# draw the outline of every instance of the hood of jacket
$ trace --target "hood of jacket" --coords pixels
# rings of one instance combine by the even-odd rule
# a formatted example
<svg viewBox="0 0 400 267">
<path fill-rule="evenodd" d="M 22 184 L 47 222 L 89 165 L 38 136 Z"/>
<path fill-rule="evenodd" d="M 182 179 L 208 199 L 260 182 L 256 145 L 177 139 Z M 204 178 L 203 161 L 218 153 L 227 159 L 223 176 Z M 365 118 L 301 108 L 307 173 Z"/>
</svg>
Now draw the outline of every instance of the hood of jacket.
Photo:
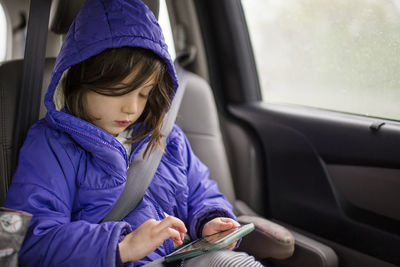
<svg viewBox="0 0 400 267">
<path fill-rule="evenodd" d="M 100 53 L 109 48 L 115 48 L 127 46 L 144 48 L 152 51 L 165 61 L 173 82 L 173 88 L 177 90 L 178 84 L 173 62 L 170 56 L 160 27 L 151 10 L 140 0 L 87 0 L 71 25 L 68 33 L 56 61 L 45 99 L 47 110 L 46 120 L 55 127 L 70 134 L 75 140 L 89 152 L 96 151 L 97 155 L 106 161 L 114 157 L 110 151 L 120 153 L 127 160 L 126 152 L 120 143 L 110 134 L 88 122 L 79 119 L 63 111 L 61 106 L 56 108 L 54 100 L 57 87 L 63 74 L 69 67 Z M 108 147 L 108 151 L 104 151 L 104 147 Z"/>
</svg>

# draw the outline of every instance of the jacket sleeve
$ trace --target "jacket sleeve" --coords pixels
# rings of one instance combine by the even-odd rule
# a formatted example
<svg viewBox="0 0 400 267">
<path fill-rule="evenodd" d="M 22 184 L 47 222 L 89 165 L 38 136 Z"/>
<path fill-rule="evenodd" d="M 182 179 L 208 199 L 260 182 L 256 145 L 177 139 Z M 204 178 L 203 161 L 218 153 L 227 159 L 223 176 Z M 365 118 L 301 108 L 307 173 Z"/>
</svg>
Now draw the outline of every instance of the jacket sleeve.
<svg viewBox="0 0 400 267">
<path fill-rule="evenodd" d="M 23 266 L 115 266 L 119 237 L 131 230 L 129 225 L 123 222 L 90 223 L 86 221 L 71 221 L 71 215 L 73 211 L 73 204 L 76 193 L 76 169 L 78 158 L 71 157 L 71 153 L 67 153 L 68 149 L 73 150 L 67 144 L 63 144 L 63 138 L 57 135 L 56 131 L 49 131 L 35 125 L 31 129 L 21 150 L 17 169 L 6 198 L 5 206 L 31 213 L 33 216 L 19 256 L 19 263 Z"/>
<path fill-rule="evenodd" d="M 228 217 L 237 220 L 233 213 L 231 204 L 219 190 L 216 182 L 210 179 L 209 178 L 209 170 L 198 158 L 193 152 L 186 137 L 184 135 L 184 139 L 187 158 L 187 175 L 189 191 L 188 206 L 188 220 L 189 232 L 193 240 L 200 237 L 204 224 L 216 217 Z"/>
</svg>

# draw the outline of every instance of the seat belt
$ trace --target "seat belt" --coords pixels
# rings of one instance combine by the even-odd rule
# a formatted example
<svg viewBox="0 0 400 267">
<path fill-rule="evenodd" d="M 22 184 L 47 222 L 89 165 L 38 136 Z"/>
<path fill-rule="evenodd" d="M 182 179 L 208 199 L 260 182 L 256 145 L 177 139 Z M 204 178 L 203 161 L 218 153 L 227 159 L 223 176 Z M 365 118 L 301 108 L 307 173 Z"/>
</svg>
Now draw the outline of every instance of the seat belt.
<svg viewBox="0 0 400 267">
<path fill-rule="evenodd" d="M 27 38 L 25 48 L 21 86 L 18 97 L 18 109 L 16 115 L 16 120 L 14 131 L 15 135 L 14 144 L 13 144 L 15 153 L 12 156 L 12 169 L 16 168 L 18 151 L 22 145 L 29 127 L 38 120 L 40 107 L 44 67 L 45 61 L 46 47 L 51 0 L 30 0 L 30 6 L 29 17 L 27 29 Z"/>
<path fill-rule="evenodd" d="M 108 221 L 119 221 L 125 217 L 133 210 L 134 210 L 143 197 L 153 178 L 157 168 L 161 160 L 163 153 L 160 148 L 157 147 L 147 158 L 143 158 L 143 156 L 146 146 L 144 146 L 135 157 L 127 172 L 127 180 L 124 189 L 116 203 L 108 214 L 104 217 L 103 222 Z M 176 69 L 179 82 L 179 86 L 172 101 L 170 108 L 164 118 L 164 122 L 161 131 L 163 136 L 161 141 L 165 148 L 167 144 L 167 139 L 173 127 L 184 93 L 186 87 L 187 77 L 187 71 L 178 65 L 180 64 L 175 64 Z"/>
</svg>

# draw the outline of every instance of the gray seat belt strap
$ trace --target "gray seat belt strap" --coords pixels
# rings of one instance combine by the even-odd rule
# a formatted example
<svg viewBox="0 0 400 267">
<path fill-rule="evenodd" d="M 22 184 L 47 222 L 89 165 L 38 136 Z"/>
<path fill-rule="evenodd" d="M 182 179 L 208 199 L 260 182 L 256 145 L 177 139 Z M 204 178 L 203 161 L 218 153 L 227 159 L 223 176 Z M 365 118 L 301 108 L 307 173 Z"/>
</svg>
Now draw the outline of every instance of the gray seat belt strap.
<svg viewBox="0 0 400 267">
<path fill-rule="evenodd" d="M 124 189 L 116 203 L 111 210 L 102 221 L 118 221 L 122 219 L 132 211 L 142 199 L 147 189 L 151 182 L 162 157 L 163 153 L 158 147 L 144 160 L 143 156 L 146 146 L 139 151 L 139 153 L 135 157 L 127 172 L 127 180 Z M 165 116 L 161 132 L 163 133 L 162 142 L 165 148 L 167 141 L 167 139 L 171 131 L 176 120 L 176 118 L 184 93 L 186 86 L 187 79 L 186 71 L 176 63 L 176 68 L 179 82 L 179 86 L 173 99 L 169 110 Z"/>
<path fill-rule="evenodd" d="M 29 128 L 33 123 L 37 121 L 39 117 L 40 103 L 45 62 L 46 47 L 51 0 L 31 0 L 27 30 L 27 36 L 24 55 L 23 70 L 21 84 L 21 88 L 18 95 L 18 103 L 16 116 L 14 133 L 16 134 L 13 145 L 15 153 L 12 156 L 12 170 L 16 168 L 19 150 L 23 143 Z"/>
</svg>

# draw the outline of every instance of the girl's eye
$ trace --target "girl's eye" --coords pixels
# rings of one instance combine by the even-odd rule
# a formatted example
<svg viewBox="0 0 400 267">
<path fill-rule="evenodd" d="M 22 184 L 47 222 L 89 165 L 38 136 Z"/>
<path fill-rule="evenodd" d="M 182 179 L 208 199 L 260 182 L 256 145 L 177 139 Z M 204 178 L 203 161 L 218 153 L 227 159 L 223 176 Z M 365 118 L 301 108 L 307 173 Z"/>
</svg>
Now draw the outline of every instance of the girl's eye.
<svg viewBox="0 0 400 267">
<path fill-rule="evenodd" d="M 140 97 L 146 99 L 148 98 L 148 94 L 139 94 Z"/>
</svg>

